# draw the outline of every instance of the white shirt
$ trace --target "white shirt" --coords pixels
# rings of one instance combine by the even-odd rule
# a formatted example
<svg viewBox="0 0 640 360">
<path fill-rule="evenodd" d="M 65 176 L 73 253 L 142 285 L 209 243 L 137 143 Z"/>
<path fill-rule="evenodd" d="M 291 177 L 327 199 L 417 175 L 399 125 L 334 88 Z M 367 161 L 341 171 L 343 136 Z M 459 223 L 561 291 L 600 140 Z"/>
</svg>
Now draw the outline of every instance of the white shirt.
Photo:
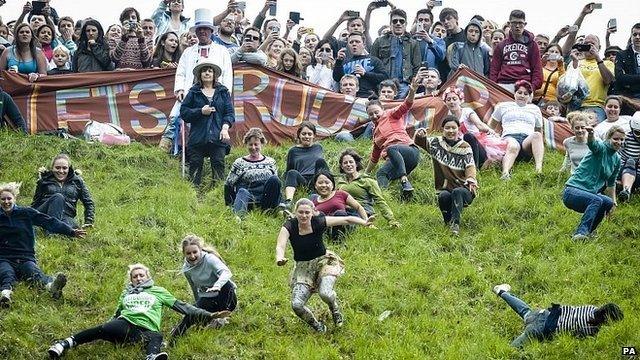
<svg viewBox="0 0 640 360">
<path fill-rule="evenodd" d="M 606 120 L 598 124 L 594 129 L 594 136 L 604 141 L 607 133 L 612 126 L 617 125 L 623 128 L 625 134 L 630 131 L 630 124 L 631 116 L 626 116 L 622 115 L 624 116 L 619 116 L 619 119 L 614 122 L 609 122 Z"/>
<path fill-rule="evenodd" d="M 491 117 L 502 124 L 502 136 L 514 134 L 520 134 L 531 135 L 535 130 L 535 128 L 542 128 L 542 124 L 543 118 L 540 110 L 536 105 L 528 104 L 524 106 L 520 106 L 515 102 L 502 102 L 497 105 Z"/>
<path fill-rule="evenodd" d="M 208 52 L 207 58 L 212 59 L 214 63 L 218 65 L 222 71 L 218 81 L 228 89 L 231 94 L 233 90 L 233 71 L 230 53 L 225 47 L 212 42 L 211 44 L 202 46 L 198 44 L 188 47 L 181 56 L 177 66 L 174 85 L 174 93 L 183 90 L 186 94 L 193 85 L 194 79 L 193 70 L 201 56 L 200 55 L 202 49 Z"/>
</svg>

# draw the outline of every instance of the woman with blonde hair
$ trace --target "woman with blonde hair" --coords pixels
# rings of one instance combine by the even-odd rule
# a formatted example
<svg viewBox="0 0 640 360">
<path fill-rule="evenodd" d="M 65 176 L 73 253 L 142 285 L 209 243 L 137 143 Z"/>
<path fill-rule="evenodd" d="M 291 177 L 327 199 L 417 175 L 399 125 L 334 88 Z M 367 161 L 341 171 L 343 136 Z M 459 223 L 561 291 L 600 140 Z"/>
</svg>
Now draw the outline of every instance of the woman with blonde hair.
<svg viewBox="0 0 640 360">
<path fill-rule="evenodd" d="M 20 183 L 12 182 L 0 184 L 0 303 L 0 307 L 9 307 L 14 286 L 19 280 L 23 280 L 49 291 L 54 299 L 60 298 L 62 294 L 62 289 L 66 284 L 66 275 L 59 273 L 53 278 L 45 274 L 37 264 L 35 249 L 35 235 L 34 226 L 39 226 L 50 232 L 75 237 L 84 237 L 86 231 L 79 229 L 74 229 L 65 223 L 40 212 L 30 207 L 16 206 L 16 200 L 19 193 Z"/>
<path fill-rule="evenodd" d="M 227 323 L 227 317 L 237 307 L 236 284 L 231 280 L 232 274 L 220 255 L 215 248 L 205 245 L 203 239 L 193 234 L 188 234 L 182 240 L 181 247 L 184 258 L 182 270 L 193 292 L 196 307 L 214 313 L 225 314 L 211 322 L 212 327 L 220 327 Z M 207 319 L 194 315 L 187 314 L 180 323 L 172 331 L 172 342 L 185 333 L 193 325 L 207 323 Z"/>
<path fill-rule="evenodd" d="M 226 205 L 232 206 L 234 212 L 239 216 L 246 214 L 250 207 L 258 206 L 264 210 L 274 209 L 278 206 L 280 199 L 281 183 L 278 177 L 277 165 L 274 159 L 262 154 L 262 149 L 266 142 L 266 138 L 260 128 L 250 128 L 244 136 L 243 141 L 249 154 L 235 160 L 225 182 L 224 193 Z"/>
<path fill-rule="evenodd" d="M 604 142 L 595 137 L 593 127 L 589 126 L 584 127 L 588 134 L 587 145 L 590 151 L 581 161 L 575 171 L 565 184 L 562 201 L 566 207 L 583 214 L 581 221 L 572 238 L 574 240 L 584 240 L 592 236 L 605 215 L 610 215 L 615 209 L 617 205 L 616 196 L 616 180 L 621 168 L 621 160 L 618 150 L 622 147 L 625 137 L 625 132 L 620 126 L 614 125 L 608 131 Z M 604 193 L 600 193 L 604 187 Z"/>
<path fill-rule="evenodd" d="M 559 171 L 562 172 L 569 170 L 573 174 L 581 161 L 590 151 L 587 145 L 587 133 L 586 129 L 589 119 L 584 113 L 576 111 L 568 114 L 567 119 L 571 125 L 574 136 L 568 137 L 562 142 L 565 149 L 565 157 L 562 166 Z"/>
<path fill-rule="evenodd" d="M 285 256 L 287 241 L 291 244 L 295 265 L 291 277 L 292 299 L 291 305 L 294 312 L 316 331 L 322 333 L 326 331 L 326 327 L 323 322 L 318 321 L 306 304 L 313 293 L 317 291 L 322 300 L 329 306 L 335 326 L 339 327 L 343 325 L 344 319 L 339 307 L 336 293 L 334 287 L 338 277 L 344 272 L 344 263 L 338 255 L 326 249 L 323 240 L 323 234 L 327 227 L 353 225 L 372 226 L 373 217 L 363 219 L 356 216 L 325 216 L 316 212 L 313 202 L 305 197 L 296 202 L 294 209 L 296 215 L 284 223 L 277 237 L 276 254 L 276 265 L 283 266 L 289 261 Z"/>
<path fill-rule="evenodd" d="M 299 59 L 299 55 L 291 48 L 286 48 L 279 54 L 278 64 L 276 70 L 281 71 L 292 76 L 299 78 L 303 78 L 304 71 L 303 70 Z"/>
<path fill-rule="evenodd" d="M 213 319 L 228 315 L 228 313 L 211 313 L 176 299 L 171 293 L 164 288 L 154 284 L 149 269 L 144 265 L 139 263 L 128 266 L 126 286 L 119 299 L 115 315 L 112 319 L 105 323 L 89 329 L 84 330 L 68 338 L 56 341 L 48 350 L 49 358 L 59 358 L 68 350 L 79 345 L 99 340 L 109 341 L 115 344 L 125 344 L 145 342 L 146 360 L 168 360 L 168 353 L 160 351 L 162 344 L 163 336 L 160 331 L 163 305 L 182 314 L 205 319 Z"/>
</svg>

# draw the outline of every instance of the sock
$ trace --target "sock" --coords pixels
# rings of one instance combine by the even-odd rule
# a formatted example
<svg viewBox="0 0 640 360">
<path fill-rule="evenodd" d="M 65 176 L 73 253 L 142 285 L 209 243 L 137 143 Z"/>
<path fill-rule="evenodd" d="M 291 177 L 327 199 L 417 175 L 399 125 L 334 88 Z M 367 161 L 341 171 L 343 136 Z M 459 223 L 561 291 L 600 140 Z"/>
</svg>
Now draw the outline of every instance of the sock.
<svg viewBox="0 0 640 360">
<path fill-rule="evenodd" d="M 72 336 L 67 338 L 64 341 L 65 344 L 63 346 L 66 348 L 72 348 L 75 344 L 74 338 Z"/>
</svg>

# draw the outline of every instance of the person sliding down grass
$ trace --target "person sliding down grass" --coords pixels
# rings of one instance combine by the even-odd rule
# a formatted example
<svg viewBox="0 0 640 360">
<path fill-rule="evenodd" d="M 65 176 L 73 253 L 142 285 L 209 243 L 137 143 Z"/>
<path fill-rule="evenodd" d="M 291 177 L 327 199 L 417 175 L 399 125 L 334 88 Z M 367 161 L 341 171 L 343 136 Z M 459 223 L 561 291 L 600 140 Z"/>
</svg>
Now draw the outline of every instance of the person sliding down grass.
<svg viewBox="0 0 640 360">
<path fill-rule="evenodd" d="M 127 285 L 120 297 L 115 315 L 111 320 L 101 325 L 80 332 L 63 340 L 56 341 L 48 350 L 49 358 L 54 359 L 60 358 L 70 348 L 97 340 L 103 340 L 118 344 L 145 342 L 146 360 L 164 360 L 168 359 L 167 353 L 159 351 L 162 345 L 163 336 L 160 330 L 163 305 L 185 315 L 212 319 L 228 316 L 230 312 L 211 313 L 178 300 L 164 288 L 155 285 L 148 268 L 142 264 L 134 264 L 129 266 L 127 274 Z"/>
<path fill-rule="evenodd" d="M 416 90 L 420 83 L 420 77 L 416 76 L 410 85 L 407 96 L 402 104 L 390 110 L 384 110 L 380 101 L 376 100 L 369 101 L 366 108 L 369 117 L 375 126 L 373 137 L 373 146 L 366 172 L 371 173 L 375 168 L 380 158 L 386 159 L 384 165 L 377 171 L 376 178 L 381 188 L 387 189 L 391 180 L 400 179 L 403 198 L 410 198 L 414 189 L 407 177 L 417 166 L 420 159 L 420 152 L 407 132 L 405 126 L 404 116 L 411 110 Z"/>
<path fill-rule="evenodd" d="M 232 273 L 214 248 L 206 246 L 201 238 L 190 233 L 182 241 L 181 246 L 184 257 L 184 264 L 182 270 L 192 290 L 195 300 L 195 306 L 201 309 L 212 312 L 233 311 L 237 307 L 236 285 L 231 279 Z M 172 342 L 182 335 L 193 325 L 207 321 L 208 319 L 187 314 L 183 319 L 172 331 Z M 227 317 L 221 317 L 211 322 L 212 327 L 221 327 L 228 322 Z"/>
<path fill-rule="evenodd" d="M 449 225 L 453 234 L 458 236 L 461 213 L 464 207 L 470 205 L 477 193 L 478 185 L 476 177 L 476 168 L 471 147 L 468 143 L 459 138 L 459 122 L 455 115 L 447 115 L 442 122 L 443 137 L 426 138 L 426 129 L 420 129 L 415 133 L 416 144 L 424 149 L 429 153 L 433 160 L 435 186 L 438 193 L 438 204 L 443 216 L 445 224 Z"/>
<path fill-rule="evenodd" d="M 9 307 L 11 303 L 12 289 L 17 281 L 24 280 L 39 287 L 47 289 L 54 299 L 60 298 L 67 280 L 65 274 L 59 273 L 53 278 L 47 275 L 38 267 L 35 252 L 35 237 L 34 226 L 39 226 L 50 232 L 75 237 L 84 237 L 87 231 L 80 229 L 74 229 L 63 222 L 29 207 L 16 206 L 16 200 L 20 187 L 20 183 L 6 183 L 0 185 L 0 307 Z"/>
<path fill-rule="evenodd" d="M 604 142 L 595 138 L 593 127 L 589 126 L 585 128 L 588 133 L 587 142 L 590 152 L 583 158 L 578 167 L 566 183 L 562 198 L 564 205 L 568 208 L 584 214 L 580 223 L 573 236 L 573 240 L 583 240 L 592 235 L 605 216 L 612 213 L 617 205 L 615 189 L 616 179 L 621 167 L 621 160 L 617 151 L 621 148 L 625 138 L 625 132 L 620 126 L 614 125 L 608 131 Z M 600 194 L 601 190 L 606 184 L 604 192 L 608 195 Z"/>
<path fill-rule="evenodd" d="M 547 309 L 532 309 L 523 301 L 510 293 L 512 287 L 508 284 L 500 284 L 493 288 L 494 293 L 501 298 L 524 320 L 525 326 L 523 333 L 511 342 L 511 346 L 521 348 L 531 339 L 541 341 L 550 339 L 557 333 L 567 333 L 580 338 L 588 336 L 595 336 L 599 331 L 602 325 L 621 320 L 624 316 L 622 311 L 616 303 L 608 303 L 599 307 L 593 305 L 573 306 L 554 304 Z"/>
<path fill-rule="evenodd" d="M 297 201 L 295 205 L 295 216 L 284 223 L 277 237 L 276 254 L 276 265 L 283 266 L 289 261 L 285 256 L 287 241 L 291 243 L 295 264 L 291 277 L 292 297 L 291 305 L 295 314 L 320 333 L 326 332 L 326 327 L 323 322 L 317 320 L 306 304 L 313 292 L 317 291 L 324 302 L 328 304 L 336 327 L 342 326 L 344 319 L 339 307 L 337 297 L 334 288 L 337 278 L 344 272 L 344 264 L 341 258 L 333 252 L 327 250 L 323 242 L 323 233 L 327 227 L 353 224 L 367 226 L 372 226 L 373 216 L 365 220 L 355 216 L 342 216 L 338 217 L 318 215 L 311 200 L 303 198 Z"/>
</svg>

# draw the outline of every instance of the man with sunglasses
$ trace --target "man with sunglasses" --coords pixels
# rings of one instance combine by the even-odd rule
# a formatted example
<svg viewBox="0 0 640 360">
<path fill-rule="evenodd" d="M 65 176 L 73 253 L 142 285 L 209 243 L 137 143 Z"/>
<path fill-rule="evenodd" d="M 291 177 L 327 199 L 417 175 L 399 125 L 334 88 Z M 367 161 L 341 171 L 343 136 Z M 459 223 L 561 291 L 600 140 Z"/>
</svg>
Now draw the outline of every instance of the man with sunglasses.
<svg viewBox="0 0 640 360">
<path fill-rule="evenodd" d="M 388 77 L 384 70 L 381 60 L 373 56 L 365 54 L 365 42 L 364 35 L 360 32 L 354 32 L 349 34 L 347 39 L 348 47 L 352 55 L 349 61 L 346 61 L 346 48 L 341 49 L 338 53 L 336 62 L 333 69 L 333 78 L 336 82 L 340 81 L 345 74 L 352 74 L 359 78 L 359 90 L 357 93 L 357 97 L 367 98 L 375 92 L 377 85 Z"/>
<path fill-rule="evenodd" d="M 616 93 L 622 95 L 638 99 L 640 99 L 640 23 L 635 23 L 631 30 L 631 41 L 626 49 L 618 53 L 615 59 L 615 77 Z"/>
<path fill-rule="evenodd" d="M 622 185 L 622 190 L 618 195 L 618 199 L 622 202 L 629 200 L 632 191 L 638 189 L 640 186 L 640 179 L 638 175 L 640 164 L 640 112 L 636 112 L 630 122 L 630 131 L 626 133 L 624 142 L 618 153 L 621 159 L 622 169 L 620 172 L 619 179 Z"/>
<path fill-rule="evenodd" d="M 235 64 L 239 62 L 243 62 L 265 66 L 268 60 L 267 55 L 261 50 L 259 48 L 261 41 L 261 34 L 259 29 L 254 27 L 249 27 L 244 32 L 242 38 L 242 45 L 238 48 L 235 51 L 231 56 L 232 63 Z"/>
<path fill-rule="evenodd" d="M 407 24 L 407 16 L 405 11 L 400 9 L 393 9 L 390 14 L 390 32 L 376 39 L 372 46 L 370 54 L 382 61 L 385 71 L 390 77 L 398 80 L 399 86 L 398 98 L 404 98 L 408 91 L 410 83 L 419 70 L 422 57 L 420 51 L 420 46 L 411 36 L 406 30 Z"/>
<path fill-rule="evenodd" d="M 524 11 L 518 10 L 513 10 L 510 14 L 509 20 L 510 30 L 508 37 L 497 45 L 495 47 L 490 68 L 490 79 L 498 83 L 503 87 L 511 92 L 515 92 L 514 85 L 518 80 L 525 80 L 531 83 L 534 91 L 540 88 L 543 81 L 541 57 L 539 48 L 534 39 L 534 35 L 525 29 L 526 24 Z"/>
</svg>

